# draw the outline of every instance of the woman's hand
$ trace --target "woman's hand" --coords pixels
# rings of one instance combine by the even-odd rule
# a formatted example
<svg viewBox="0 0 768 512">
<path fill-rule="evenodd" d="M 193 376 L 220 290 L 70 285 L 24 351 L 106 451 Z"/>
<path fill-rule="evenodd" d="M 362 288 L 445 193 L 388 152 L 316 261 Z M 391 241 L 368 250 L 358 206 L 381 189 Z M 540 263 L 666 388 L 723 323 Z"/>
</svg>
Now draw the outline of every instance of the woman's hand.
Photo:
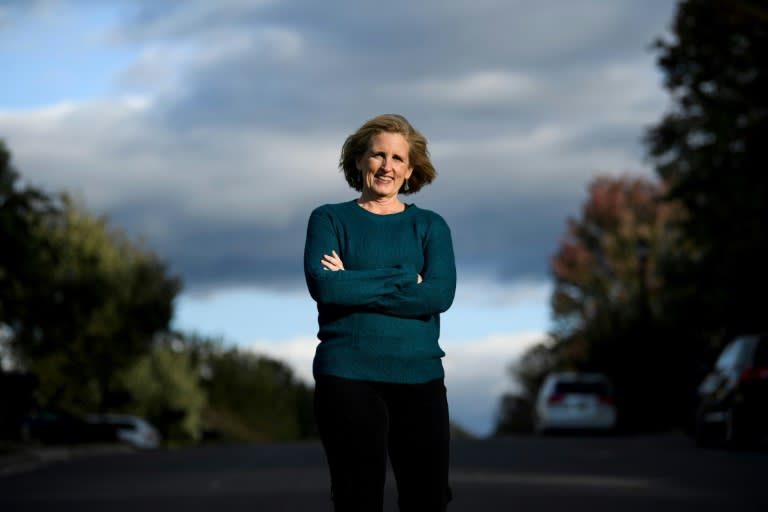
<svg viewBox="0 0 768 512">
<path fill-rule="evenodd" d="M 344 266 L 342 261 L 337 254 L 335 250 L 333 250 L 331 255 L 324 255 L 321 263 L 325 269 L 329 270 L 334 271 L 344 270 Z"/>
<path fill-rule="evenodd" d="M 419 274 L 417 274 L 417 284 L 419 284 L 423 282 L 423 279 L 421 275 Z"/>
</svg>

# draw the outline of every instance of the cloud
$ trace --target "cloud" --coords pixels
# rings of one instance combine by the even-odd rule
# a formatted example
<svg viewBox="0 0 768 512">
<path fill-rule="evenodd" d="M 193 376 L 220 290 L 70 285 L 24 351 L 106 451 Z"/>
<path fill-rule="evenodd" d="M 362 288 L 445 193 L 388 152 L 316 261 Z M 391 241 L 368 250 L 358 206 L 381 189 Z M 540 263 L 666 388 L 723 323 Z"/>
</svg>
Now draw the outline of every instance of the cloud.
<svg viewBox="0 0 768 512">
<path fill-rule="evenodd" d="M 135 58 L 109 76 L 114 91 L 97 99 L 45 103 L 35 108 L 0 107 L 0 135 L 7 141 L 23 177 L 48 189 L 69 190 L 137 236 L 141 235 L 182 274 L 188 289 L 214 288 L 231 284 L 294 285 L 301 282 L 301 258 L 306 218 L 315 205 L 353 198 L 336 166 L 342 140 L 368 117 L 383 112 L 403 112 L 427 137 L 440 175 L 433 185 L 408 200 L 441 213 L 451 225 L 459 264 L 465 271 L 509 283 L 524 279 L 542 281 L 548 277 L 547 259 L 554 251 L 568 215 L 576 214 L 591 177 L 597 173 L 649 173 L 640 140 L 644 129 L 661 116 L 666 104 L 648 44 L 665 31 L 673 6 L 662 3 L 547 0 L 542 2 L 476 1 L 393 2 L 376 14 L 359 2 L 336 0 L 332 5 L 306 1 L 175 1 L 119 3 L 122 15 L 101 30 L 103 44 Z M 88 9 L 88 2 L 68 5 L 69 9 Z"/>
<path fill-rule="evenodd" d="M 301 279 L 301 259 L 306 220 L 315 202 L 324 197 L 329 200 L 347 193 L 336 168 L 337 150 L 325 134 L 309 135 L 271 132 L 255 127 L 245 131 L 192 128 L 182 135 L 153 126 L 149 113 L 153 104 L 148 98 L 123 98 L 119 100 L 57 105 L 25 112 L 0 112 L 0 133 L 8 133 L 7 142 L 25 179 L 52 191 L 65 190 L 84 199 L 88 206 L 106 214 L 134 235 L 146 237 L 153 248 L 171 261 L 191 287 L 230 283 Z"/>
<path fill-rule="evenodd" d="M 533 78 L 522 73 L 504 70 L 476 71 L 466 76 L 449 79 L 427 79 L 415 82 L 406 86 L 406 93 L 410 92 L 428 101 L 441 106 L 463 105 L 467 106 L 486 105 L 496 105 L 508 103 L 522 102 L 532 97 L 538 84 Z"/>
</svg>

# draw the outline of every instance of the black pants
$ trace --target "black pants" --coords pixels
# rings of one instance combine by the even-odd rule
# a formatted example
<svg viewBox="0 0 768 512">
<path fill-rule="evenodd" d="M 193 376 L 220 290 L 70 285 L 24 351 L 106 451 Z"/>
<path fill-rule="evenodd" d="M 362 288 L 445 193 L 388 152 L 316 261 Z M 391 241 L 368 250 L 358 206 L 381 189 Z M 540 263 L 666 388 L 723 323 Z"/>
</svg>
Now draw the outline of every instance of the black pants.
<svg viewBox="0 0 768 512">
<path fill-rule="evenodd" d="M 317 376 L 315 390 L 315 415 L 330 470 L 334 508 L 335 512 L 381 512 L 383 507 L 383 494 L 388 454 L 397 484 L 399 509 L 403 512 L 442 512 L 451 498 L 448 482 L 449 446 L 449 421 L 445 387 L 442 379 L 420 384 L 400 384 L 353 380 L 327 376 Z"/>
</svg>

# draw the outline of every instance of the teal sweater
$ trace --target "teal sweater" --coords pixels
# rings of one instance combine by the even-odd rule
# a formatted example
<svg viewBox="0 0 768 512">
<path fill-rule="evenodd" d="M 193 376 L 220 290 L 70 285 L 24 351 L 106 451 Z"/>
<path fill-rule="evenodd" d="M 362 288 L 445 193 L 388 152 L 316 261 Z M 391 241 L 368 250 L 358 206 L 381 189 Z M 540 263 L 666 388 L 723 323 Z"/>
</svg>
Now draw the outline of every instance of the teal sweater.
<svg viewBox="0 0 768 512">
<path fill-rule="evenodd" d="M 309 218 L 304 257 L 304 270 L 309 292 L 318 305 L 319 341 L 312 369 L 315 375 L 331 375 L 345 378 L 402 383 L 421 383 L 444 377 L 441 358 L 445 355 L 438 343 L 440 325 L 439 313 L 446 311 L 453 301 L 456 283 L 455 264 L 450 229 L 437 213 L 410 205 L 400 214 L 376 215 L 350 201 L 345 203 L 324 205 L 315 209 Z M 324 254 L 329 254 L 336 250 L 346 269 L 342 271 L 327 270 L 320 264 Z M 417 274 L 421 274 L 423 282 L 417 283 Z"/>
</svg>

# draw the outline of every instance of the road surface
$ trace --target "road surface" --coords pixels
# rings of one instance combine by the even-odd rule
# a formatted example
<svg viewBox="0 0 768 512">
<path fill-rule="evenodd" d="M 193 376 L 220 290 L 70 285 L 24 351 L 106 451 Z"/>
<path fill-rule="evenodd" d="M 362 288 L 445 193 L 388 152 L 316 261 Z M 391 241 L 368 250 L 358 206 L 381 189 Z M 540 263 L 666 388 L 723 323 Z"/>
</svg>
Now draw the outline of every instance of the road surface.
<svg viewBox="0 0 768 512">
<path fill-rule="evenodd" d="M 620 437 L 518 437 L 489 440 L 465 440 L 453 442 L 451 476 L 454 497 L 449 512 L 648 511 L 768 511 L 768 450 L 733 451 L 696 448 L 687 437 L 672 435 Z M 277 512 L 330 511 L 329 483 L 322 450 L 318 442 L 214 446 L 183 449 L 101 455 L 34 465 L 0 476 L 0 512 L 57 510 L 154 512 L 239 511 Z M 396 512 L 395 487 L 389 475 L 385 511 Z"/>
</svg>

